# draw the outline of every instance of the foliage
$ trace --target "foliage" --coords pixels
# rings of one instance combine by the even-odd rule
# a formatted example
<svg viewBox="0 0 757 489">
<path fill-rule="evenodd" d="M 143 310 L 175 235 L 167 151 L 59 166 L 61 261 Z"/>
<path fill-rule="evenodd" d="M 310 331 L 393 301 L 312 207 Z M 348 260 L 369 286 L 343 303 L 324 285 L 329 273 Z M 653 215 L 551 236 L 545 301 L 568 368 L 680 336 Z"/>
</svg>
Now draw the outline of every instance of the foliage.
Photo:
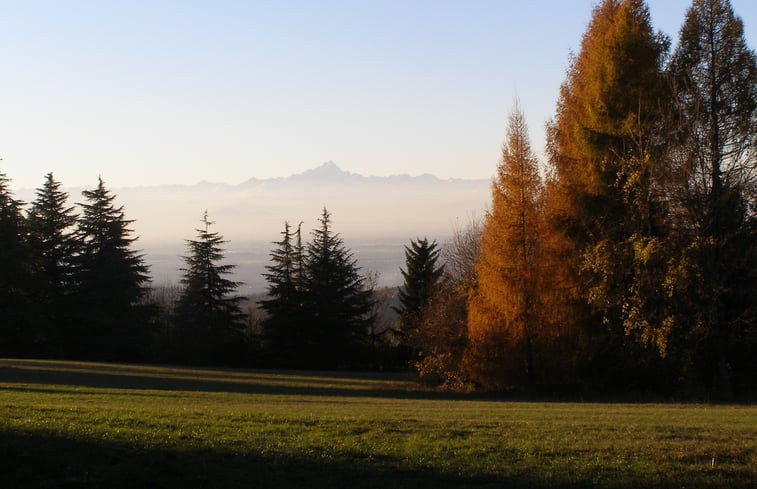
<svg viewBox="0 0 757 489">
<path fill-rule="evenodd" d="M 345 246 L 340 236 L 332 231 L 330 214 L 325 207 L 319 220 L 322 225 L 312 232 L 312 239 L 306 246 L 303 267 L 303 313 L 310 321 L 303 339 L 309 351 L 309 357 L 320 367 L 342 367 L 358 362 L 373 318 L 369 315 L 373 307 L 372 292 L 365 287 L 365 279 L 360 276 L 356 260 Z"/>
<path fill-rule="evenodd" d="M 477 280 L 475 263 L 478 259 L 481 248 L 482 224 L 477 220 L 472 220 L 466 227 L 456 229 L 452 238 L 441 248 L 441 257 L 444 261 L 444 272 L 437 286 L 433 289 L 429 300 L 421 312 L 422 320 L 417 329 L 412 331 L 408 338 L 408 342 L 416 355 L 414 365 L 422 380 L 427 383 L 440 385 L 443 389 L 458 390 L 466 390 L 470 388 L 470 382 L 463 366 L 463 356 L 468 344 L 468 299 L 470 290 L 476 286 Z"/>
<path fill-rule="evenodd" d="M 219 233 L 210 231 L 211 222 L 206 211 L 201 221 L 203 226 L 197 230 L 197 240 L 187 240 L 188 255 L 183 257 L 186 264 L 181 282 L 183 288 L 176 307 L 177 327 L 180 355 L 186 355 L 190 361 L 202 363 L 225 363 L 235 359 L 240 353 L 242 341 L 243 315 L 239 305 L 242 298 L 232 294 L 240 284 L 224 277 L 233 271 L 234 265 L 218 263 L 225 257 L 221 246 L 226 242 Z"/>
<path fill-rule="evenodd" d="M 268 283 L 268 297 L 259 303 L 268 316 L 261 323 L 272 354 L 272 364 L 292 366 L 303 360 L 308 353 L 305 339 L 308 333 L 308 319 L 304 313 L 303 265 L 301 231 L 299 225 L 296 232 L 292 232 L 289 223 L 285 222 L 282 240 L 274 243 L 278 247 L 271 252 L 271 263 L 265 267 L 267 271 L 264 275 Z"/>
<path fill-rule="evenodd" d="M 417 329 L 419 324 L 422 320 L 422 311 L 428 303 L 444 271 L 444 266 L 436 266 L 441 252 L 436 241 L 429 242 L 427 238 L 415 240 L 411 240 L 410 246 L 405 246 L 405 252 L 406 270 L 400 269 L 403 277 L 404 283 L 399 292 L 400 306 L 394 309 L 400 314 L 400 334 L 406 335 L 413 330 Z"/>
<path fill-rule="evenodd" d="M 541 310 L 540 269 L 541 258 L 540 239 L 541 192 L 542 184 L 538 171 L 538 163 L 531 149 L 525 118 L 518 104 L 510 115 L 502 157 L 492 188 L 492 207 L 486 218 L 481 239 L 481 252 L 476 263 L 477 283 L 470 296 L 468 323 L 469 347 L 466 352 L 466 362 L 474 380 L 487 388 L 520 386 L 536 382 L 538 357 L 545 353 L 540 338 L 547 334 L 544 319 L 538 315 Z"/>
<path fill-rule="evenodd" d="M 143 256 L 131 248 L 137 238 L 129 237 L 132 231 L 128 227 L 133 221 L 125 219 L 123 206 L 116 207 L 114 203 L 115 197 L 105 186 L 103 179 L 99 178 L 97 188 L 81 192 L 86 201 L 80 204 L 82 213 L 77 223 L 76 236 L 80 243 L 80 249 L 75 259 L 76 271 L 75 277 L 79 316 L 77 321 L 81 330 L 79 338 L 72 338 L 79 343 L 78 355 L 90 355 L 101 358 L 136 357 L 147 341 L 146 321 L 148 312 L 142 304 L 149 278 L 148 268 L 144 263 Z"/>
<path fill-rule="evenodd" d="M 14 199 L 9 187 L 10 181 L 5 174 L 0 172 L 0 315 L 1 319 L 0 324 L 0 352 L 10 353 L 16 351 L 23 351 L 29 347 L 29 328 L 33 327 L 32 317 L 33 291 L 30 286 L 32 281 L 32 273 L 30 265 L 30 255 L 26 238 L 26 222 L 21 210 L 24 203 Z"/>
<path fill-rule="evenodd" d="M 39 315 L 37 319 L 39 323 L 37 342 L 48 344 L 47 349 L 59 350 L 66 341 L 70 341 L 72 316 L 72 300 L 76 287 L 76 259 L 79 252 L 79 244 L 73 231 L 78 218 L 73 207 L 65 205 L 69 195 L 60 189 L 61 185 L 49 172 L 42 187 L 37 190 L 36 197 L 27 213 L 30 251 L 33 257 L 34 279 Z"/>
<path fill-rule="evenodd" d="M 668 321 L 673 349 L 684 370 L 680 373 L 690 383 L 697 383 L 694 379 L 715 378 L 710 387 L 728 399 L 733 395 L 734 376 L 752 376 L 757 362 L 743 360 L 757 352 L 757 316 L 756 301 L 757 247 L 755 238 L 757 202 L 757 63 L 754 52 L 746 47 L 742 22 L 734 13 L 728 0 L 696 0 L 688 11 L 669 70 L 674 86 L 675 103 L 674 125 L 677 129 L 670 152 L 677 178 L 674 189 L 678 211 L 675 229 L 680 255 L 673 258 L 666 278 L 673 308 Z M 696 277 L 694 288 L 686 284 L 687 277 Z"/>
<path fill-rule="evenodd" d="M 663 138 L 659 134 L 666 91 L 662 69 L 669 41 L 652 29 L 648 8 L 642 0 L 604 0 L 594 9 L 591 21 L 583 37 L 580 52 L 574 60 L 561 90 L 556 117 L 549 130 L 549 148 L 552 173 L 545 204 L 553 243 L 567 259 L 558 286 L 573 296 L 565 301 L 565 294 L 558 291 L 554 296 L 566 309 L 560 316 L 572 322 L 573 328 L 584 329 L 583 354 L 588 372 L 600 373 L 605 379 L 596 378 L 594 382 L 611 384 L 627 382 L 639 373 L 632 371 L 645 349 L 623 338 L 636 328 L 634 311 L 655 312 L 663 278 L 653 275 L 652 261 L 639 260 L 636 250 L 665 233 L 659 219 L 663 212 L 661 193 L 657 191 L 656 177 L 664 172 L 664 163 L 660 157 Z M 654 313 L 646 317 L 656 322 Z"/>
</svg>

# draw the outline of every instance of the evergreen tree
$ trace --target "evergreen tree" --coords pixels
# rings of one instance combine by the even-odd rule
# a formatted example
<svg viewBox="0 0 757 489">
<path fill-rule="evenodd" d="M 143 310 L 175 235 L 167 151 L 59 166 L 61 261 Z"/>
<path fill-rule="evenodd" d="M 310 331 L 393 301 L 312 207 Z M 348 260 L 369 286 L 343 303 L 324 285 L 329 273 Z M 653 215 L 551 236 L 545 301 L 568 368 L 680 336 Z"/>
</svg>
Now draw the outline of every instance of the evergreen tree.
<svg viewBox="0 0 757 489">
<path fill-rule="evenodd" d="M 399 292 L 400 307 L 394 309 L 400 314 L 400 332 L 404 333 L 416 329 L 422 319 L 422 312 L 430 299 L 435 288 L 444 272 L 444 266 L 436 266 L 441 252 L 436 241 L 429 242 L 427 238 L 415 240 L 411 240 L 410 246 L 405 246 L 406 270 L 400 269 L 404 280 L 404 284 Z"/>
<path fill-rule="evenodd" d="M 492 186 L 492 209 L 487 215 L 482 237 L 481 250 L 476 266 L 478 281 L 469 301 L 468 332 L 470 340 L 466 358 L 476 382 L 489 388 L 520 386 L 535 383 L 538 353 L 544 350 L 541 339 L 545 336 L 540 293 L 541 270 L 540 225 L 542 183 L 538 171 L 538 162 L 531 149 L 525 119 L 518 104 L 509 119 L 502 159 Z"/>
<path fill-rule="evenodd" d="M 733 396 L 733 375 L 740 376 L 746 389 L 754 389 L 757 315 L 757 247 L 755 238 L 757 207 L 757 64 L 754 52 L 746 46 L 742 21 L 733 13 L 729 0 L 695 0 L 688 11 L 680 35 L 680 42 L 672 58 L 669 69 L 674 85 L 676 108 L 672 156 L 677 172 L 678 219 L 676 229 L 681 251 L 673 258 L 667 282 L 669 291 L 675 302 L 668 329 L 674 351 L 680 358 L 684 370 L 680 373 L 693 384 L 703 383 L 727 398 Z"/>
<path fill-rule="evenodd" d="M 31 268 L 29 251 L 26 239 L 26 223 L 21 210 L 24 203 L 14 199 L 9 187 L 10 181 L 4 173 L 0 172 L 0 319 L 0 353 L 11 355 L 23 353 L 32 341 L 30 330 L 33 326 L 32 315 L 33 297 Z"/>
<path fill-rule="evenodd" d="M 302 242 L 299 226 L 296 232 L 292 234 L 290 224 L 286 222 L 282 235 L 282 240 L 274 243 L 278 247 L 271 252 L 271 264 L 266 266 L 267 271 L 264 275 L 268 283 L 268 298 L 259 302 L 268 315 L 263 322 L 264 333 L 269 341 L 274 363 L 290 367 L 297 366 L 307 353 L 303 341 L 306 322 L 303 316 L 302 265 Z"/>
<path fill-rule="evenodd" d="M 349 366 L 357 362 L 372 319 L 369 314 L 372 309 L 372 295 L 370 290 L 366 290 L 364 279 L 359 274 L 359 269 L 351 254 L 345 247 L 341 238 L 332 232 L 330 213 L 324 208 L 320 220 L 321 226 L 313 231 L 313 240 L 307 245 L 304 263 L 303 303 L 304 312 L 310 323 L 307 327 L 307 332 L 302 339 L 307 345 L 314 366 L 331 368 Z"/>
<path fill-rule="evenodd" d="M 183 275 L 181 282 L 183 289 L 176 308 L 179 342 L 179 356 L 185 361 L 205 363 L 233 363 L 238 361 L 242 350 L 243 340 L 244 317 L 239 305 L 242 298 L 233 294 L 240 284 L 226 278 L 236 266 L 228 264 L 219 264 L 224 258 L 222 245 L 226 242 L 218 232 L 211 232 L 210 228 L 214 223 L 208 220 L 207 210 L 202 219 L 203 228 L 197 229 L 197 240 L 187 240 L 189 255 L 183 257 L 187 267 L 182 269 Z"/>
<path fill-rule="evenodd" d="M 648 319 L 659 305 L 661 278 L 654 275 L 660 260 L 661 241 L 665 232 L 661 223 L 663 199 L 656 183 L 659 174 L 664 173 L 664 164 L 660 157 L 663 139 L 659 131 L 666 91 L 661 69 L 670 41 L 653 31 L 648 10 L 643 0 L 603 0 L 594 10 L 579 53 L 573 62 L 561 91 L 555 120 L 549 129 L 548 146 L 553 173 L 548 184 L 545 203 L 551 226 L 550 246 L 565 260 L 565 269 L 555 284 L 552 300 L 563 304 L 563 312 L 556 315 L 578 327 L 585 327 L 587 342 L 584 357 L 590 360 L 588 373 L 605 375 L 607 382 L 630 382 L 637 373 L 633 366 L 639 364 L 641 352 L 627 347 L 626 335 L 638 330 L 637 319 Z"/>
<path fill-rule="evenodd" d="M 27 213 L 30 246 L 33 255 L 36 295 L 39 314 L 40 340 L 49 347 L 59 349 L 63 340 L 71 334 L 71 299 L 75 286 L 75 272 L 74 263 L 78 248 L 73 229 L 77 219 L 74 208 L 66 206 L 68 194 L 60 190 L 61 185 L 50 173 L 46 175 L 44 185 L 35 192 L 37 196 Z"/>
<path fill-rule="evenodd" d="M 148 310 L 142 303 L 149 280 L 147 267 L 144 263 L 143 256 L 131 248 L 137 238 L 130 237 L 132 230 L 128 227 L 133 221 L 125 219 L 123 206 L 116 207 L 114 203 L 115 197 L 105 186 L 103 179 L 99 178 L 97 188 L 81 192 L 87 201 L 80 204 L 82 211 L 76 231 L 81 246 L 76 261 L 76 280 L 79 317 L 78 321 L 82 330 L 78 338 L 72 338 L 77 343 L 72 348 L 76 354 L 101 358 L 119 358 L 134 357 L 142 354 L 147 342 L 147 332 Z"/>
</svg>

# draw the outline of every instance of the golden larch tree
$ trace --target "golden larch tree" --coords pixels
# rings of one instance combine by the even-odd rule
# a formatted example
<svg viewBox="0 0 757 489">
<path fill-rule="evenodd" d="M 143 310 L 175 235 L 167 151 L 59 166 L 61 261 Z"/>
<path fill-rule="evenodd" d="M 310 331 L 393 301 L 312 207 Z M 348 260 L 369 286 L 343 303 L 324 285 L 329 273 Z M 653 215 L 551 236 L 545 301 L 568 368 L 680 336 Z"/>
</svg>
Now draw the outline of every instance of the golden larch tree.
<svg viewBox="0 0 757 489">
<path fill-rule="evenodd" d="M 526 122 L 518 104 L 509 117 L 502 158 L 492 185 L 492 205 L 485 221 L 481 244 L 481 251 L 475 267 L 479 281 L 470 296 L 468 323 L 469 344 L 465 357 L 465 362 L 473 381 L 483 389 L 508 388 L 534 383 L 537 366 L 537 345 L 541 320 L 539 316 L 539 229 L 542 183 L 538 170 L 538 162 L 530 146 Z"/>
</svg>

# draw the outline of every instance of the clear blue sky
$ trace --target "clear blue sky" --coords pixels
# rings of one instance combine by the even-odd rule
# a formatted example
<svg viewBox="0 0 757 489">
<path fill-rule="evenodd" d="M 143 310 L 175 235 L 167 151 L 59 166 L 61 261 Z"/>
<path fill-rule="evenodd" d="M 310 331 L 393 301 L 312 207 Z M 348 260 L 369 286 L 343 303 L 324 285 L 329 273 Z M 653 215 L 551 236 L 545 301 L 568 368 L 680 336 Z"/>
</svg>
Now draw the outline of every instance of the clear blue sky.
<svg viewBox="0 0 757 489">
<path fill-rule="evenodd" d="M 594 0 L 460 1 L 189 1 L 128 0 L 68 1 L 0 1 L 0 108 L 0 167 L 14 180 L 13 188 L 36 187 L 50 170 L 67 186 L 93 184 L 101 173 L 110 187 L 210 181 L 237 183 L 252 177 L 275 177 L 300 172 L 331 159 L 346 170 L 373 175 L 432 173 L 442 177 L 490 178 L 498 160 L 508 112 L 518 96 L 529 120 L 533 147 L 543 149 L 544 123 L 552 114 L 571 50 L 577 52 Z M 675 39 L 689 0 L 650 0 L 649 4 L 655 26 Z M 744 19 L 749 46 L 757 48 L 757 0 L 732 0 L 735 11 Z"/>
</svg>

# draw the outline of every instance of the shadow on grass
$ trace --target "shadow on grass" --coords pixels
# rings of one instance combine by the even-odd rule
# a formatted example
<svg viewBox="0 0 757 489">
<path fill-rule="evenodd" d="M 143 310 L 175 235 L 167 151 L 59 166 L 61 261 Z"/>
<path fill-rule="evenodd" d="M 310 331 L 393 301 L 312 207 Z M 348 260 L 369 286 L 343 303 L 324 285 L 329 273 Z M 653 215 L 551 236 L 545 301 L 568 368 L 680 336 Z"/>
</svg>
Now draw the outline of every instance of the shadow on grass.
<svg viewBox="0 0 757 489">
<path fill-rule="evenodd" d="M 446 488 L 485 487 L 509 488 L 534 487 L 533 481 L 506 480 L 498 477 L 468 477 L 429 470 L 411 470 L 399 466 L 401 462 L 390 458 L 378 460 L 366 459 L 313 459 L 275 455 L 270 456 L 245 453 L 224 453 L 206 450 L 185 450 L 147 449 L 122 443 L 86 441 L 34 434 L 0 433 L 0 487 L 49 488 L 233 488 L 390 488 L 394 489 L 420 487 Z"/>
<path fill-rule="evenodd" d="M 252 394 L 349 397 L 373 397 L 397 399 L 435 399 L 439 400 L 474 399 L 471 395 L 435 392 L 428 390 L 395 387 L 397 376 L 388 376 L 385 380 L 378 376 L 365 376 L 326 372 L 321 373 L 200 369 L 187 369 L 172 367 L 146 367 L 99 363 L 80 363 L 48 361 L 40 362 L 21 360 L 0 360 L 0 383 L 35 384 L 42 386 L 61 385 L 97 388 L 174 391 L 193 391 Z"/>
</svg>

